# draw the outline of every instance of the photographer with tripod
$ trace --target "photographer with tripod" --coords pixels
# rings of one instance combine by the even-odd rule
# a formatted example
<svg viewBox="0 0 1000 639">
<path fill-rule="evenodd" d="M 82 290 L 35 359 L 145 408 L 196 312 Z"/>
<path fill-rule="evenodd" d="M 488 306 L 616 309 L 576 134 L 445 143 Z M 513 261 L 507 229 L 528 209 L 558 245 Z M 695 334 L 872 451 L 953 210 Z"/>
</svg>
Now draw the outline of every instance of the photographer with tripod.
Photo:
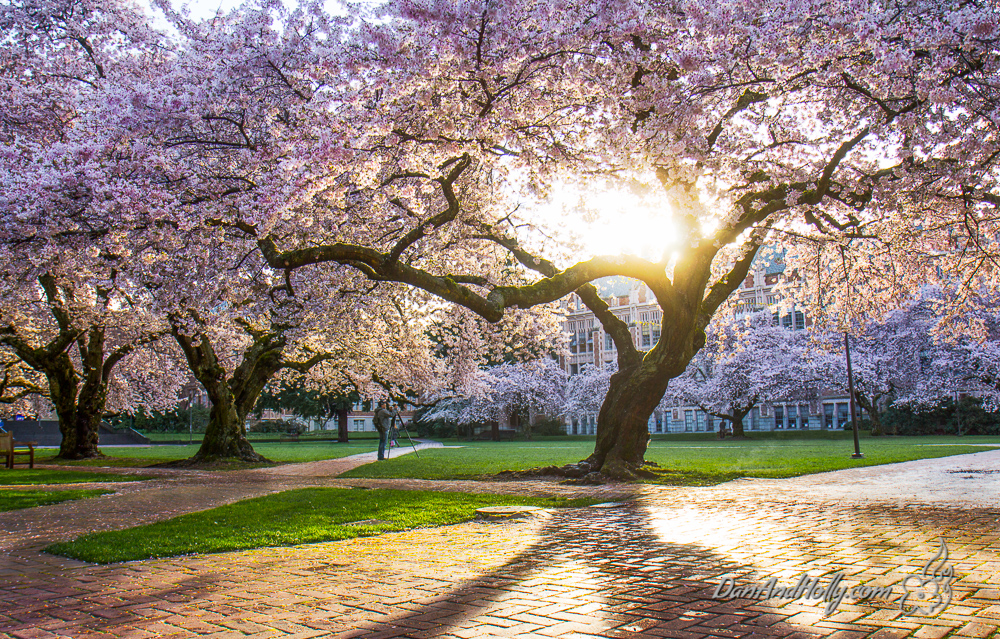
<svg viewBox="0 0 1000 639">
<path fill-rule="evenodd" d="M 375 428 L 379 434 L 378 460 L 384 460 L 387 441 L 390 429 L 394 420 L 392 412 L 387 408 L 387 404 L 385 400 L 380 400 L 374 415 L 373 422 Z"/>
</svg>

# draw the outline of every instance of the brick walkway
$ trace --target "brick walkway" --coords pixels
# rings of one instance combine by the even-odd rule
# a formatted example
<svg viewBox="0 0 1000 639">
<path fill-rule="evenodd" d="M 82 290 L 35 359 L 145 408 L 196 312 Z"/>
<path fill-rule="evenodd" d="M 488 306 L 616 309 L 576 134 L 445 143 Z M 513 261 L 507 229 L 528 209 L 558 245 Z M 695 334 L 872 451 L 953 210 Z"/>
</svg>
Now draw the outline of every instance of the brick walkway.
<svg viewBox="0 0 1000 639">
<path fill-rule="evenodd" d="M 20 512 L 28 520 L 54 522 L 44 530 L 11 531 L 4 539 L 9 564 L 0 569 L 0 636 L 19 637 L 513 637 L 907 637 L 1000 637 L 1000 509 L 974 506 L 991 497 L 1000 451 L 940 460 L 930 460 L 778 481 L 740 481 L 704 490 L 655 487 L 600 487 L 596 491 L 610 499 L 630 497 L 626 507 L 561 510 L 535 519 L 506 523 L 473 523 L 322 544 L 100 566 L 49 557 L 36 552 L 43 540 L 71 538 L 76 528 L 57 514 L 81 514 L 90 503 L 89 525 L 107 528 L 152 515 L 107 511 L 110 496 Z M 157 479 L 146 489 L 119 484 L 137 502 L 154 504 L 157 495 L 184 495 L 203 507 L 198 488 L 224 499 L 304 485 L 358 484 L 424 487 L 428 482 L 325 479 L 316 467 L 309 474 L 286 468 L 213 474 L 209 492 L 204 479 L 193 475 Z M 774 577 L 790 586 L 806 571 L 815 576 L 843 571 L 845 584 L 892 585 L 893 598 L 856 602 L 848 598 L 827 618 L 820 601 L 788 600 L 712 599 L 714 589 L 724 575 L 752 584 Z M 939 535 L 946 539 L 955 578 L 951 605 L 932 618 L 904 614 L 896 602 L 906 575 L 919 573 L 937 549 Z M 595 490 L 544 483 L 429 482 L 442 489 L 571 494 Z M 14 521 L 10 513 L 0 517 L 0 530 Z"/>
</svg>

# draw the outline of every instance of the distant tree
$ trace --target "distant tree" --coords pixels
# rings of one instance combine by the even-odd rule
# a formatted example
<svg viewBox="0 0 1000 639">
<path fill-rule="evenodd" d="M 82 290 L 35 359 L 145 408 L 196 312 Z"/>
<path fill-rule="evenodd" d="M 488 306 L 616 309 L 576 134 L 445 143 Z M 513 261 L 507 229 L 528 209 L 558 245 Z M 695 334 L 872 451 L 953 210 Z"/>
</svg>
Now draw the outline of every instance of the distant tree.
<svg viewBox="0 0 1000 639">
<path fill-rule="evenodd" d="M 919 377 L 897 400 L 896 405 L 918 411 L 935 411 L 942 404 L 952 401 L 956 392 L 972 394 L 980 398 L 983 409 L 996 412 L 1000 406 L 1000 294 L 985 289 L 965 295 L 965 305 L 960 314 L 953 313 L 955 291 L 934 291 L 924 295 L 929 336 L 919 351 L 913 350 L 909 354 L 911 360 L 918 353 Z"/>
<path fill-rule="evenodd" d="M 618 371 L 617 362 L 612 362 L 600 367 L 585 365 L 580 374 L 570 377 L 567 384 L 566 399 L 562 412 L 569 415 L 585 413 L 598 413 L 600 410 L 611 384 L 611 377 Z"/>
<path fill-rule="evenodd" d="M 530 438 L 531 430 L 531 414 L 557 415 L 561 410 L 565 402 L 566 374 L 554 360 L 544 359 L 512 364 L 503 364 L 482 369 L 467 382 L 461 392 L 441 399 L 434 408 L 423 415 L 426 420 L 445 419 L 460 424 L 504 421 L 527 410 L 529 417 L 525 431 Z"/>
<path fill-rule="evenodd" d="M 308 387 L 304 382 L 300 380 L 293 385 L 274 388 L 270 384 L 260 396 L 255 411 L 258 419 L 264 410 L 289 411 L 307 419 L 316 419 L 325 424 L 336 416 L 338 420 L 338 442 L 349 442 L 348 431 L 348 415 L 353 405 L 362 399 L 356 391 L 345 392 L 341 391 L 333 392 Z"/>
<path fill-rule="evenodd" d="M 917 298 L 901 309 L 891 312 L 879 321 L 868 321 L 853 331 L 849 338 L 850 343 L 855 401 L 871 418 L 871 435 L 878 436 L 884 434 L 881 415 L 891 401 L 911 395 L 919 388 L 925 393 L 929 392 L 930 371 L 929 364 L 933 348 L 931 330 L 935 322 L 931 298 Z M 844 349 L 844 336 L 841 332 L 823 335 L 828 347 L 824 367 L 827 372 L 823 377 L 834 388 L 846 394 L 850 393 Z M 892 435 L 898 434 L 896 421 L 891 421 Z M 943 381 L 932 385 L 941 388 Z"/>
<path fill-rule="evenodd" d="M 710 327 L 705 346 L 691 362 L 683 375 L 673 380 L 668 388 L 664 404 L 679 402 L 698 406 L 707 413 L 731 421 L 733 437 L 744 437 L 744 419 L 759 402 L 783 399 L 806 399 L 815 393 L 818 376 L 815 368 L 814 349 L 809 333 L 787 329 L 775 323 L 770 313 L 760 313 L 745 318 L 721 322 Z"/>
</svg>

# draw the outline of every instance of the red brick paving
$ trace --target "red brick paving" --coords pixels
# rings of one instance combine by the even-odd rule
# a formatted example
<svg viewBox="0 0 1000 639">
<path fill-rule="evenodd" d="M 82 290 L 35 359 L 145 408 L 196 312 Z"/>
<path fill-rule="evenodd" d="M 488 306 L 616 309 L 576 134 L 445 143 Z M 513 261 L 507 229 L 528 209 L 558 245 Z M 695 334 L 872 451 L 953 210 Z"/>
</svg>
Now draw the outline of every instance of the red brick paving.
<svg viewBox="0 0 1000 639">
<path fill-rule="evenodd" d="M 633 502 L 622 508 L 560 510 L 535 519 L 500 523 L 472 523 L 328 543 L 95 567 L 42 554 L 37 549 L 52 540 L 71 538 L 84 530 L 120 527 L 264 493 L 302 486 L 355 484 L 427 487 L 427 482 L 327 479 L 315 469 L 297 474 L 253 471 L 213 474 L 209 485 L 197 474 L 177 474 L 140 485 L 120 483 L 118 495 L 0 515 L 5 557 L 0 565 L 0 636 L 7 637 L 573 637 L 839 637 L 977 637 L 1000 638 L 1000 509 L 940 507 L 929 503 L 853 503 L 736 483 L 710 489 L 602 486 L 596 491 L 612 500 L 632 492 Z M 786 585 L 808 570 L 813 576 L 843 570 L 846 584 L 899 585 L 907 574 L 918 573 L 936 549 L 938 536 L 945 536 L 956 575 L 952 605 L 932 618 L 904 615 L 893 600 L 844 601 L 833 615 L 824 618 L 821 601 L 714 599 L 710 596 L 722 576 L 733 575 L 745 582 L 775 577 Z M 539 483 L 431 482 L 441 489 L 574 494 L 596 489 Z M 892 469 L 880 471 L 890 482 Z"/>
</svg>

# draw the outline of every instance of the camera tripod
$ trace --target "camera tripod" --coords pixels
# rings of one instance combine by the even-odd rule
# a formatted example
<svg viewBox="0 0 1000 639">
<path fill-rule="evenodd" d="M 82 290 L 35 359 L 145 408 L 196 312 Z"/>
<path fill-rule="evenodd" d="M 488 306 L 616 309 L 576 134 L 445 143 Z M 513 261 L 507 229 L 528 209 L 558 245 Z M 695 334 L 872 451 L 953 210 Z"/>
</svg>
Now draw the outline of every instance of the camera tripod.
<svg viewBox="0 0 1000 639">
<path fill-rule="evenodd" d="M 405 423 L 400 416 L 399 420 L 403 431 L 409 441 L 415 455 L 419 457 L 416 447 Z M 388 441 L 388 448 L 386 456 L 388 459 L 391 455 L 392 444 L 394 440 L 392 436 L 394 429 L 398 436 L 399 429 L 392 426 L 390 426 L 390 430 L 387 435 Z M 393 421 L 393 425 L 396 418 L 394 416 Z M 401 447 L 397 443 L 397 448 Z"/>
</svg>

